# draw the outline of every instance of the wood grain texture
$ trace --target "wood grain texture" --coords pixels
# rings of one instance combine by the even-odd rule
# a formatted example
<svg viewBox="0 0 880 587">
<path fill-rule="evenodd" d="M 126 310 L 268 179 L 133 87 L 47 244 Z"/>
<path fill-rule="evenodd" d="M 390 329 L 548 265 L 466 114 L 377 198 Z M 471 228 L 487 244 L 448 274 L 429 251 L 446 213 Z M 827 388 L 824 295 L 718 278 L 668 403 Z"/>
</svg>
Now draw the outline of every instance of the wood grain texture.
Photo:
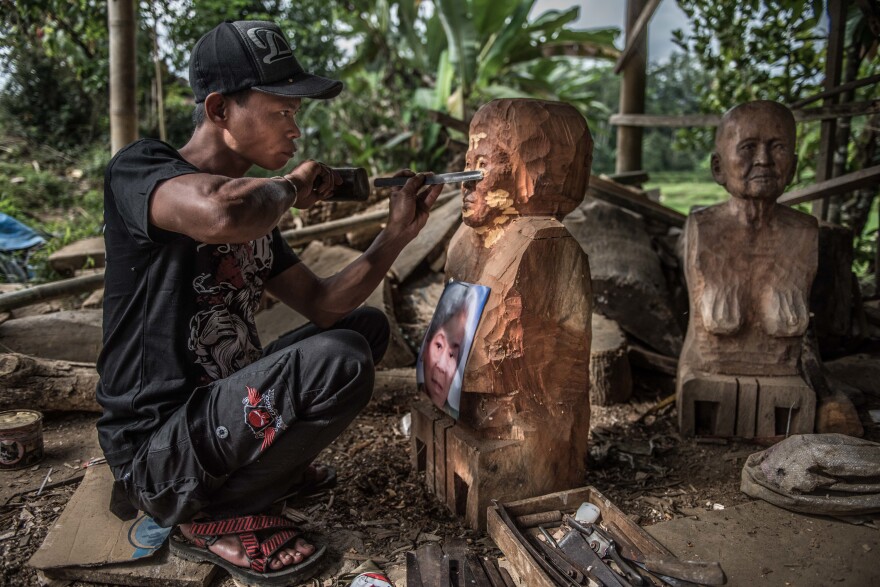
<svg viewBox="0 0 880 587">
<path fill-rule="evenodd" d="M 99 378 L 94 364 L 69 362 L 43 359 L 14 353 L 2 353 L 0 357 L 0 410 L 25 407 L 42 411 L 83 411 L 100 413 L 101 409 L 95 398 L 95 389 Z"/>
</svg>

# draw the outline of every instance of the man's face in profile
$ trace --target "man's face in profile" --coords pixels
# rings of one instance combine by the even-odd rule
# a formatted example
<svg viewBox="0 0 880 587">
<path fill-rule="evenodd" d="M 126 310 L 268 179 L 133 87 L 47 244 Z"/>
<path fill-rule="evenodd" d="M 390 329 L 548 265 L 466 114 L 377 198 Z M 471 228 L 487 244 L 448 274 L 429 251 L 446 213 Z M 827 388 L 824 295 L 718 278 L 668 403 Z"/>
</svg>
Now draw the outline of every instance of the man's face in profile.
<svg viewBox="0 0 880 587">
<path fill-rule="evenodd" d="M 479 181 L 470 181 L 462 183 L 463 207 L 463 222 L 470 227 L 492 226 L 504 211 L 513 207 L 515 188 L 509 153 L 491 136 L 492 130 L 486 124 L 474 126 L 470 134 L 465 170 L 481 170 L 485 176 Z"/>
<path fill-rule="evenodd" d="M 460 357 L 465 335 L 466 312 L 459 312 L 437 330 L 427 343 L 423 356 L 424 378 L 425 389 L 436 407 L 442 408 L 446 402 L 455 374 Z"/>
</svg>

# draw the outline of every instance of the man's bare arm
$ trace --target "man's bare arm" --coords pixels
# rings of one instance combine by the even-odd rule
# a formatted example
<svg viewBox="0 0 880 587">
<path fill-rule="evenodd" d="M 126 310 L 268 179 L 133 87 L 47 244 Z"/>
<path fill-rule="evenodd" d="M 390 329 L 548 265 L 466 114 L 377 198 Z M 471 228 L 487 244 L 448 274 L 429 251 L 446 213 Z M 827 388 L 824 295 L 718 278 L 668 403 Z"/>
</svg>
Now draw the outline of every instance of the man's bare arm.
<svg viewBox="0 0 880 587">
<path fill-rule="evenodd" d="M 149 220 L 151 224 L 162 229 L 185 234 L 200 242 L 214 244 L 247 242 L 265 236 L 276 226 L 283 213 L 295 204 L 297 208 L 306 209 L 320 199 L 329 196 L 337 180 L 329 168 L 313 161 L 306 161 L 284 178 L 232 178 L 204 173 L 182 175 L 163 182 L 154 190 L 149 209 Z M 313 191 L 315 182 L 321 184 Z M 316 182 L 319 176 L 324 181 Z"/>
</svg>

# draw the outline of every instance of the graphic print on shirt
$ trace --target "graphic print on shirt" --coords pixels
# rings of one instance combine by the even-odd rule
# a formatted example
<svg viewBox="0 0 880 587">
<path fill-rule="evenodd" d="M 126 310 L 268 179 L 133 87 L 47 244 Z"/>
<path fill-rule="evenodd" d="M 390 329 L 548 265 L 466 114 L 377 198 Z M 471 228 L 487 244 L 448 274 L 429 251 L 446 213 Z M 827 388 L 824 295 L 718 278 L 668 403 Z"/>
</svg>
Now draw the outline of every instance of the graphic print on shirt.
<svg viewBox="0 0 880 587">
<path fill-rule="evenodd" d="M 262 351 L 254 321 L 254 316 L 261 298 L 264 280 L 272 265 L 271 234 L 246 244 L 200 245 L 197 250 L 199 266 L 193 281 L 197 311 L 190 321 L 189 349 L 195 354 L 195 362 L 204 369 L 203 383 L 208 383 L 228 376 L 260 358 Z"/>
<path fill-rule="evenodd" d="M 246 423 L 251 429 L 257 439 L 263 439 L 260 449 L 261 453 L 274 442 L 276 435 L 286 429 L 282 416 L 278 414 L 274 406 L 274 389 L 270 389 L 263 395 L 255 388 L 246 385 L 247 395 L 242 401 L 244 408 L 244 418 Z"/>
</svg>

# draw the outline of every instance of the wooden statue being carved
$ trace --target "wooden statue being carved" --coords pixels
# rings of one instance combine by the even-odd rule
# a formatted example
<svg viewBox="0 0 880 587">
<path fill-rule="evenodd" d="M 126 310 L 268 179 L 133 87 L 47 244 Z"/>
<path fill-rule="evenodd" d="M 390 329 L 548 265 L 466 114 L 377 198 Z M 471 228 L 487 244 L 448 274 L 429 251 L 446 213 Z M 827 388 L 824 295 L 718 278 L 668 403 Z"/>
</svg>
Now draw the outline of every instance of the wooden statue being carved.
<svg viewBox="0 0 880 587">
<path fill-rule="evenodd" d="M 716 134 L 716 150 L 711 159 L 712 175 L 731 195 L 729 201 L 691 213 L 684 232 L 685 269 L 690 301 L 690 321 L 679 365 L 678 388 L 680 426 L 683 434 L 708 433 L 729 436 L 772 436 L 780 433 L 812 432 L 816 398 L 797 370 L 804 336 L 809 323 L 809 293 L 817 268 L 818 225 L 815 218 L 775 202 L 794 176 L 797 161 L 795 120 L 789 109 L 775 102 L 758 101 L 737 106 L 725 114 Z"/>
<path fill-rule="evenodd" d="M 520 498 L 583 484 L 589 425 L 589 375 L 591 296 L 588 258 L 560 220 L 581 203 L 588 183 L 592 158 L 592 139 L 584 117 L 569 104 L 507 98 L 483 105 L 471 121 L 466 170 L 482 169 L 485 179 L 463 184 L 463 223 L 450 242 L 446 267 L 447 278 L 485 285 L 491 288 L 464 375 L 459 420 L 452 435 L 476 443 L 487 440 L 518 443 L 515 456 L 508 455 L 488 467 L 498 467 L 493 495 L 486 495 L 485 479 L 464 481 L 483 485 L 480 498 Z M 447 465 L 454 468 L 454 456 L 448 454 Z M 460 471 L 446 474 L 466 475 Z"/>
</svg>

